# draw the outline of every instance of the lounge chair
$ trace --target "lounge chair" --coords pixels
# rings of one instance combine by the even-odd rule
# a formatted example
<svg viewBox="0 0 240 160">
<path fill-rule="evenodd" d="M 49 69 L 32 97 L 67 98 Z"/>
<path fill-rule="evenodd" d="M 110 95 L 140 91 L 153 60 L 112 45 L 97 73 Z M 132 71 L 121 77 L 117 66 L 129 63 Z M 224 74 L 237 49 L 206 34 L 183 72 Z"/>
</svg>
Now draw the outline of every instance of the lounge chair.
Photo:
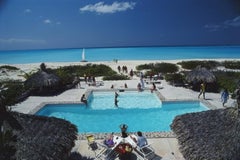
<svg viewBox="0 0 240 160">
<path fill-rule="evenodd" d="M 138 147 L 134 149 L 134 153 L 135 153 L 138 159 L 139 160 L 150 160 L 154 158 L 155 156 L 155 152 L 153 148 L 152 148 L 150 144 L 149 144 L 147 145 L 146 145 L 142 147 L 136 146 Z"/>
<path fill-rule="evenodd" d="M 94 150 L 95 155 L 95 159 L 98 160 L 112 160 L 117 159 L 115 158 L 119 155 L 115 152 L 116 151 L 112 149 L 103 144 L 96 142 L 94 137 L 93 135 L 90 135 L 86 136 L 86 137 L 88 141 L 89 149 L 90 147 L 93 152 Z"/>
</svg>

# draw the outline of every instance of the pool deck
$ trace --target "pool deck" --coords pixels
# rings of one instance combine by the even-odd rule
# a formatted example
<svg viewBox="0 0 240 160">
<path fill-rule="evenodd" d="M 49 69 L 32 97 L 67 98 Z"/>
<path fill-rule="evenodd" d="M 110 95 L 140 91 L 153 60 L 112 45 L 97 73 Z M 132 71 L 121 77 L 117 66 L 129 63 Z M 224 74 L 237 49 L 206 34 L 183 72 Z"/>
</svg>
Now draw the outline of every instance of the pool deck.
<svg viewBox="0 0 240 160">
<path fill-rule="evenodd" d="M 73 89 L 68 90 L 59 95 L 50 97 L 40 97 L 32 96 L 27 99 L 23 102 L 16 105 L 12 107 L 12 110 L 17 111 L 23 113 L 34 113 L 37 107 L 41 107 L 45 103 L 70 103 L 74 102 L 76 103 L 80 103 L 80 99 L 82 94 L 92 89 L 110 89 L 111 86 L 114 85 L 114 89 L 123 89 L 125 83 L 127 84 L 129 89 L 136 89 L 139 82 L 140 81 L 138 77 L 133 77 L 133 80 L 111 81 L 104 81 L 104 85 L 98 87 L 92 86 L 88 86 L 85 82 L 81 82 L 81 87 Z M 206 99 L 198 99 L 199 92 L 195 92 L 189 89 L 181 87 L 175 87 L 168 84 L 165 80 L 161 80 L 163 88 L 159 89 L 161 99 L 167 101 L 190 100 L 199 100 L 205 104 L 211 109 L 218 109 L 223 108 L 222 105 L 219 93 L 206 93 Z M 178 143 L 176 138 L 172 137 L 167 137 L 163 138 L 148 138 L 149 142 L 155 150 L 156 155 L 155 159 L 170 160 L 175 160 L 173 159 L 179 160 L 183 159 L 181 154 L 178 148 Z M 82 138 L 77 140 L 75 146 L 72 151 L 76 151 L 80 153 L 83 157 L 89 157 L 91 160 L 94 156 L 94 152 L 89 149 L 87 143 L 87 139 Z M 227 103 L 227 107 L 229 107 L 233 104 L 234 100 L 230 98 Z M 150 84 L 146 84 L 146 89 L 148 89 L 152 86 Z M 157 88 L 160 88 L 159 84 L 156 84 Z M 97 76 L 97 80 L 100 80 Z M 174 155 L 170 154 L 174 152 Z"/>
</svg>

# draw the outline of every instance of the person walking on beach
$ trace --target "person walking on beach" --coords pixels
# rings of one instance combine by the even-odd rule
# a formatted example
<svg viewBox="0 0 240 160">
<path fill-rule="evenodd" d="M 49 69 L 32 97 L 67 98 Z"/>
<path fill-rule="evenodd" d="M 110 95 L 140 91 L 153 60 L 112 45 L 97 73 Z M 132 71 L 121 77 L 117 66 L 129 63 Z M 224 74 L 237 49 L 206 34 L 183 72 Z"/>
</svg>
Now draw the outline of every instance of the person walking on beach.
<svg viewBox="0 0 240 160">
<path fill-rule="evenodd" d="M 120 74 L 121 71 L 121 67 L 119 65 L 118 67 L 118 71 Z"/>
<path fill-rule="evenodd" d="M 226 104 L 229 97 L 229 93 L 227 89 L 226 89 L 222 92 L 221 97 L 221 98 L 223 106 L 225 105 L 225 102 Z"/>
<path fill-rule="evenodd" d="M 205 99 L 205 87 L 206 87 L 204 82 L 202 82 L 200 86 L 200 92 L 198 96 L 199 99 L 201 95 L 203 95 L 203 99 Z"/>
<path fill-rule="evenodd" d="M 130 73 L 131 80 L 133 77 L 133 70 L 131 68 Z"/>
</svg>

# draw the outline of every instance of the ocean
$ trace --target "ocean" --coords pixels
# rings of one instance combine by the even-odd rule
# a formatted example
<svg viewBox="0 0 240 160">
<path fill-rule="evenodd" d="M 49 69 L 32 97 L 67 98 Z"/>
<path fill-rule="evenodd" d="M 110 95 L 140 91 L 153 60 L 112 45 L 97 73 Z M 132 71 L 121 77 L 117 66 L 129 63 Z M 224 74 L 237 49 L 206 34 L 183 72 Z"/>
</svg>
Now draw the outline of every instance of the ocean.
<svg viewBox="0 0 240 160">
<path fill-rule="evenodd" d="M 89 62 L 105 61 L 122 60 L 177 60 L 184 59 L 182 60 L 193 59 L 240 59 L 240 46 L 205 46 L 199 47 L 137 47 L 115 48 L 85 48 L 85 59 Z M 82 49 L 53 49 L 49 50 L 32 50 L 10 51 L 0 51 L 0 64 L 19 64 L 49 62 L 78 62 L 82 60 Z"/>
</svg>

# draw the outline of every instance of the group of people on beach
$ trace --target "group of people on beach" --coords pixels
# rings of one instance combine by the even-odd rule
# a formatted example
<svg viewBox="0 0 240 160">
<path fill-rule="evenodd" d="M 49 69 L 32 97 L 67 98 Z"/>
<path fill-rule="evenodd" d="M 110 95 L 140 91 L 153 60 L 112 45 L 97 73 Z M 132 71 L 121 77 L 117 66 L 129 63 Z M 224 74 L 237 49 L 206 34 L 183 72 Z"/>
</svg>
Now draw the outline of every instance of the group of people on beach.
<svg viewBox="0 0 240 160">
<path fill-rule="evenodd" d="M 89 83 L 87 84 L 92 84 L 93 86 L 96 85 L 96 80 L 95 76 L 87 76 L 85 73 L 84 75 L 84 80 L 86 84 Z"/>
<path fill-rule="evenodd" d="M 121 66 L 123 67 L 119 66 L 117 67 L 119 74 L 122 70 L 122 72 L 127 74 L 128 73 L 128 69 L 127 66 Z"/>
</svg>

